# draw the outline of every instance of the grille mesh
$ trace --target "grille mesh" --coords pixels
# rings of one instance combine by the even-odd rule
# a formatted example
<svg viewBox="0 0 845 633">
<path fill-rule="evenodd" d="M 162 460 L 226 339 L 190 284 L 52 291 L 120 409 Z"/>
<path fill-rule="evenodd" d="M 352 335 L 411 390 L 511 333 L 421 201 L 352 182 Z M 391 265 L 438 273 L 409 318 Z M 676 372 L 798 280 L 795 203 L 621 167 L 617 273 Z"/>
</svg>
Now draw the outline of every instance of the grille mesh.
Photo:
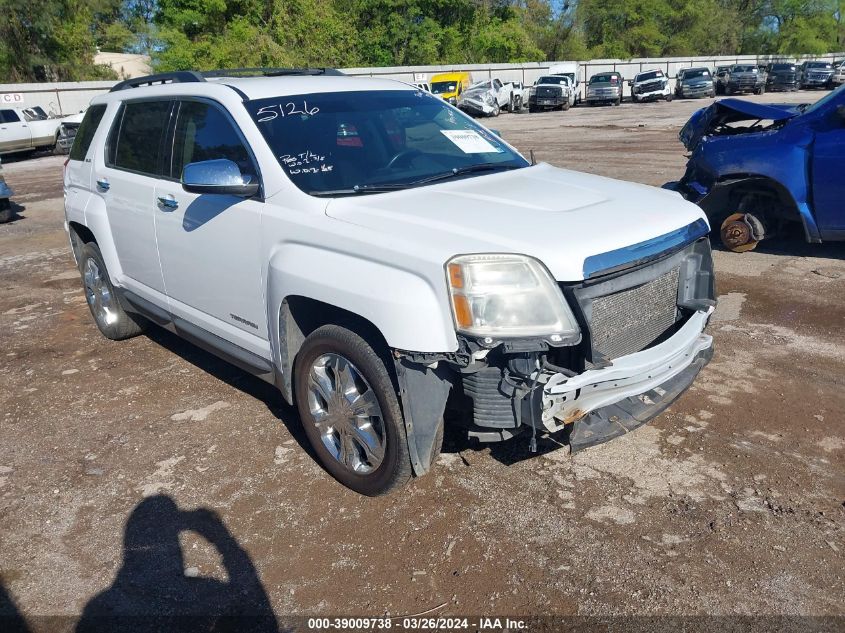
<svg viewBox="0 0 845 633">
<path fill-rule="evenodd" d="M 675 268 L 667 273 L 641 286 L 595 299 L 592 303 L 592 313 L 590 324 L 594 349 L 610 359 L 616 358 L 642 350 L 655 340 L 675 322 L 677 313 L 677 296 L 679 280 L 679 268 Z"/>
</svg>

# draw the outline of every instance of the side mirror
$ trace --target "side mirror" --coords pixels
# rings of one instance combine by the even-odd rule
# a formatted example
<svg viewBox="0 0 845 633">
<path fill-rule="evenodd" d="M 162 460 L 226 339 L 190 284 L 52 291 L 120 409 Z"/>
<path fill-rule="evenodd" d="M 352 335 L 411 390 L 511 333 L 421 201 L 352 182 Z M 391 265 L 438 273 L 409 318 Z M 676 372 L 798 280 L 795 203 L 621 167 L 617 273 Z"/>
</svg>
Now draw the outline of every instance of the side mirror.
<svg viewBox="0 0 845 633">
<path fill-rule="evenodd" d="M 188 192 L 202 194 L 218 194 L 250 197 L 259 192 L 259 185 L 254 176 L 242 175 L 238 165 L 232 161 L 225 159 L 216 159 L 187 164 L 184 168 L 181 180 L 183 189 Z"/>
</svg>

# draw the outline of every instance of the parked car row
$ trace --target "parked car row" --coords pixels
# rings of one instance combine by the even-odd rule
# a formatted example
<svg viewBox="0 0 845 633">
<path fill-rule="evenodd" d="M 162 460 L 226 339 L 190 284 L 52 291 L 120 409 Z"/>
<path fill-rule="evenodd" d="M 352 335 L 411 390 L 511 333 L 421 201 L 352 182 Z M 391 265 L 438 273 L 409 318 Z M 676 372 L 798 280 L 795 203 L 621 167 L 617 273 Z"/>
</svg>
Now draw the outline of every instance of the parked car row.
<svg viewBox="0 0 845 633">
<path fill-rule="evenodd" d="M 627 82 L 632 103 L 662 100 L 704 98 L 745 93 L 762 94 L 767 91 L 830 88 L 845 84 L 845 69 L 841 63 L 834 64 L 824 61 L 808 61 L 801 64 L 778 62 L 766 65 L 738 64 L 717 67 L 714 74 L 707 66 L 679 69 L 673 89 L 665 71 L 658 69 L 643 70 Z M 430 91 L 474 116 L 497 116 L 503 109 L 514 113 L 527 106 L 530 112 L 553 110 L 567 110 L 580 102 L 579 63 L 573 62 L 554 66 L 527 89 L 517 82 L 508 82 L 495 78 L 473 83 L 469 72 L 444 73 L 433 77 Z M 585 102 L 589 105 L 620 105 L 625 98 L 625 80 L 619 71 L 606 71 L 591 75 L 585 90 Z M 428 89 L 428 84 L 415 84 L 422 89 Z"/>
</svg>

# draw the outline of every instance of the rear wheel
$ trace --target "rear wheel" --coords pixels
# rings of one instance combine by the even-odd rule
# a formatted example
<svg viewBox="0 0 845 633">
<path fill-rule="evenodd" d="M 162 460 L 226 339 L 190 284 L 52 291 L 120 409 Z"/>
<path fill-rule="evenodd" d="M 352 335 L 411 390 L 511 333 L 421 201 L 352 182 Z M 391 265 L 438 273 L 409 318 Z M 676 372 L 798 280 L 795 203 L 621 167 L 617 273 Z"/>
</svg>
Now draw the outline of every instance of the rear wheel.
<svg viewBox="0 0 845 633">
<path fill-rule="evenodd" d="M 342 484 L 359 493 L 370 496 L 382 495 L 407 483 L 412 473 L 404 422 L 394 385 L 383 360 L 364 339 L 348 329 L 335 325 L 327 325 L 319 328 L 308 336 L 296 358 L 295 371 L 296 400 L 305 431 L 324 468 Z"/>
<path fill-rule="evenodd" d="M 147 323 L 143 317 L 130 314 L 125 311 L 112 284 L 100 251 L 96 243 L 90 242 L 84 245 L 80 251 L 79 264 L 87 303 L 98 328 L 105 337 L 114 340 L 123 340 L 139 335 L 146 329 Z"/>
<path fill-rule="evenodd" d="M 672 93 L 670 93 L 665 96 L 665 101 L 668 102 L 669 102 L 673 101 L 673 97 Z"/>
</svg>

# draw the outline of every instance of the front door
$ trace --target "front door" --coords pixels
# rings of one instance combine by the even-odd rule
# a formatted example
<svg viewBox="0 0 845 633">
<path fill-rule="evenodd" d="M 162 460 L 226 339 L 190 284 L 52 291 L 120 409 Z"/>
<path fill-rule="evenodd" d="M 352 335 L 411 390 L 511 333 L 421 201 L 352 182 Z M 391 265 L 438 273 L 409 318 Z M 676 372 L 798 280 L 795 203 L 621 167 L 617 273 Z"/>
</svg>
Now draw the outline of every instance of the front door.
<svg viewBox="0 0 845 633">
<path fill-rule="evenodd" d="M 170 178 L 161 180 L 156 190 L 156 232 L 161 264 L 172 313 L 257 354 L 264 351 L 268 337 L 260 259 L 260 225 L 263 201 L 230 195 L 189 193 L 182 188 L 180 180 L 184 166 L 190 163 L 226 158 L 238 164 L 242 173 L 257 177 L 258 171 L 237 126 L 228 114 L 215 103 L 204 100 L 183 100 L 179 104 L 169 168 Z"/>
<path fill-rule="evenodd" d="M 812 199 L 818 225 L 824 240 L 826 232 L 838 232 L 838 239 L 845 239 L 845 170 L 845 120 L 833 109 L 824 124 L 825 128 L 816 133 L 813 149 L 812 183 L 813 187 Z"/>
<path fill-rule="evenodd" d="M 29 128 L 27 122 L 22 119 L 16 110 L 10 109 L 0 110 L 0 151 L 14 151 L 31 148 L 31 137 Z"/>
</svg>

